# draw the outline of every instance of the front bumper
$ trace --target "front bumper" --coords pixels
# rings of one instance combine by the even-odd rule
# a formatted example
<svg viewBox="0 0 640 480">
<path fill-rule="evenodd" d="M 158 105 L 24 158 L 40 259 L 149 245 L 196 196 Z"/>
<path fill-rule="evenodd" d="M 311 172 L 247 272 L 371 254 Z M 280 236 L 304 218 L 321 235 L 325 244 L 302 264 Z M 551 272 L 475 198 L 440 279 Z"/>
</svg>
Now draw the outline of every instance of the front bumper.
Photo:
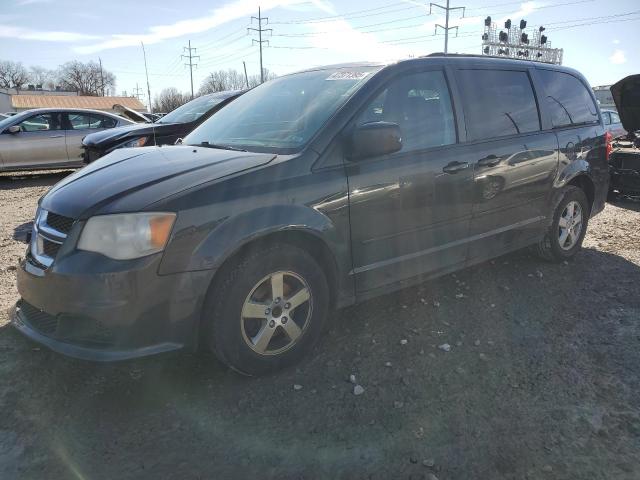
<svg viewBox="0 0 640 480">
<path fill-rule="evenodd" d="M 21 296 L 12 313 L 12 324 L 23 334 L 55 351 L 72 357 L 94 361 L 107 361 L 122 360 L 196 346 L 201 307 L 212 275 L 211 271 L 191 272 L 169 275 L 157 275 L 161 254 L 129 262 L 116 262 L 88 252 L 78 252 L 65 258 L 48 269 L 43 269 L 32 262 L 29 257 L 21 262 L 17 275 L 18 290 Z"/>
</svg>

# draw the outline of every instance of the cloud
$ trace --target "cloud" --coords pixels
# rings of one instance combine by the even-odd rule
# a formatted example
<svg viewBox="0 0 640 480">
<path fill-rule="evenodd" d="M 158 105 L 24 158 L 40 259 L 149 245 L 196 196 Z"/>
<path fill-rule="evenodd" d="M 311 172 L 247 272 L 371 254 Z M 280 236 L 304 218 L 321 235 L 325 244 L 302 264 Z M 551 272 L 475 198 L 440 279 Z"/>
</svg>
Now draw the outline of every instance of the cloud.
<svg viewBox="0 0 640 480">
<path fill-rule="evenodd" d="M 171 24 L 154 26 L 148 28 L 147 32 L 142 34 L 115 34 L 103 42 L 73 47 L 75 51 L 82 54 L 92 54 L 103 50 L 134 46 L 139 46 L 141 41 L 147 44 L 154 44 L 165 40 L 207 31 L 234 20 L 243 18 L 248 19 L 257 14 L 255 0 L 237 0 L 214 9 L 207 15 L 201 17 L 183 20 Z M 279 7 L 290 7 L 309 2 L 306 0 L 262 0 L 261 5 L 263 12 Z M 315 7 L 326 12 L 331 12 L 331 6 L 324 0 L 309 0 Z"/>
<path fill-rule="evenodd" d="M 0 24 L 0 38 L 15 38 L 23 40 L 28 40 L 52 42 L 75 42 L 83 40 L 94 40 L 101 37 L 74 32 L 58 31 L 39 31 L 20 27 L 16 27 L 4 24 Z"/>
<path fill-rule="evenodd" d="M 615 39 L 611 42 L 616 45 L 620 44 L 620 40 L 619 39 Z"/>
<path fill-rule="evenodd" d="M 610 62 L 613 64 L 622 64 L 626 63 L 627 60 L 624 51 L 621 50 L 617 48 L 609 58 Z"/>
<path fill-rule="evenodd" d="M 311 40 L 312 46 L 325 49 L 329 49 L 361 59 L 377 61 L 398 60 L 396 59 L 406 57 L 406 50 L 398 48 L 397 46 L 380 43 L 373 34 L 360 32 L 352 27 L 348 22 L 343 19 L 339 19 L 329 22 L 324 22 L 320 25 L 316 24 L 311 25 L 318 32 Z"/>
</svg>

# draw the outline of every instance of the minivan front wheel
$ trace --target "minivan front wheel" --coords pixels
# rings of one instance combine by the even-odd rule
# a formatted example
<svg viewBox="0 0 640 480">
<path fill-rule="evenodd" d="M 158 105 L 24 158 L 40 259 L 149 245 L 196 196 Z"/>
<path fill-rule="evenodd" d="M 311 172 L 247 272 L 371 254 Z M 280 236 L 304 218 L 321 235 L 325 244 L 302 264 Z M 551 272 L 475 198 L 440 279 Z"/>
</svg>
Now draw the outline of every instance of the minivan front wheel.
<svg viewBox="0 0 640 480">
<path fill-rule="evenodd" d="M 248 255 L 236 260 L 227 268 L 222 271 L 220 280 L 214 284 L 205 304 L 203 315 L 205 339 L 211 349 L 222 362 L 239 372 L 248 375 L 259 375 L 285 367 L 297 362 L 311 347 L 319 337 L 329 309 L 329 289 L 323 270 L 313 257 L 298 247 L 284 244 L 276 244 L 254 250 Z"/>
<path fill-rule="evenodd" d="M 590 211 L 586 195 L 579 187 L 569 186 L 564 189 L 561 199 L 554 212 L 553 220 L 545 236 L 538 245 L 538 252 L 542 258 L 551 261 L 562 261 L 572 257 L 580 250 L 586 232 Z"/>
</svg>

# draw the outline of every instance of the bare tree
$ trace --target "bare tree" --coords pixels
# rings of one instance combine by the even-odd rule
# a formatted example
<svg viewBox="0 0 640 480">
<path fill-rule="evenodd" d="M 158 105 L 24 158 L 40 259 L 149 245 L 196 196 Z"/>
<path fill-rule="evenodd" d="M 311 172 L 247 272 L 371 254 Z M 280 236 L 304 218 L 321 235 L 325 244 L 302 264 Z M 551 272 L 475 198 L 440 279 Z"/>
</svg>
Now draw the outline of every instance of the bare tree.
<svg viewBox="0 0 640 480">
<path fill-rule="evenodd" d="M 60 68 L 58 74 L 59 83 L 64 89 L 76 91 L 82 95 L 95 96 L 100 96 L 108 94 L 115 90 L 116 78 L 114 74 L 105 70 L 101 70 L 100 65 L 95 62 L 91 62 L 85 63 L 77 61 L 73 61 L 63 64 Z"/>
<path fill-rule="evenodd" d="M 5 88 L 13 88 L 19 90 L 28 84 L 29 80 L 29 75 L 27 69 L 20 62 L 4 61 L 0 61 L 0 87 Z"/>
<path fill-rule="evenodd" d="M 232 69 L 221 70 L 210 73 L 203 82 L 199 91 L 199 95 L 203 95 L 226 90 L 241 90 L 247 88 L 247 83 L 243 72 Z M 260 84 L 260 75 L 253 75 L 249 77 L 249 87 L 251 88 Z M 265 69 L 265 79 L 268 80 L 277 76 Z"/>
<path fill-rule="evenodd" d="M 41 86 L 44 88 L 51 89 L 55 88 L 56 72 L 47 69 L 40 66 L 31 66 L 29 70 L 29 80 L 32 84 Z"/>
<path fill-rule="evenodd" d="M 174 87 L 168 87 L 170 88 L 163 89 L 160 94 L 155 97 L 153 108 L 154 112 L 169 112 L 188 102 L 190 99 L 190 94 L 180 92 Z"/>
</svg>

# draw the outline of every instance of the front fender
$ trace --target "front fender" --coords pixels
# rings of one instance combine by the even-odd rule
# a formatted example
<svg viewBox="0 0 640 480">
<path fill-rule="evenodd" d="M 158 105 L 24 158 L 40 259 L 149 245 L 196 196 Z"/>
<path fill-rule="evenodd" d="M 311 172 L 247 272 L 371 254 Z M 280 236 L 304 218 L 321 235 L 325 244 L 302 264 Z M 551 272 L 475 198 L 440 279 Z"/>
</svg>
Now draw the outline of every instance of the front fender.
<svg viewBox="0 0 640 480">
<path fill-rule="evenodd" d="M 337 228 L 330 218 L 314 208 L 300 205 L 280 205 L 254 209 L 235 216 L 224 219 L 217 223 L 208 233 L 199 235 L 197 231 L 179 233 L 167 247 L 160 269 L 160 274 L 167 274 L 187 271 L 212 270 L 219 268 L 224 261 L 248 243 L 276 232 L 293 231 L 311 234 L 323 242 L 336 259 L 336 266 L 349 265 L 349 245 L 346 233 Z"/>
</svg>

